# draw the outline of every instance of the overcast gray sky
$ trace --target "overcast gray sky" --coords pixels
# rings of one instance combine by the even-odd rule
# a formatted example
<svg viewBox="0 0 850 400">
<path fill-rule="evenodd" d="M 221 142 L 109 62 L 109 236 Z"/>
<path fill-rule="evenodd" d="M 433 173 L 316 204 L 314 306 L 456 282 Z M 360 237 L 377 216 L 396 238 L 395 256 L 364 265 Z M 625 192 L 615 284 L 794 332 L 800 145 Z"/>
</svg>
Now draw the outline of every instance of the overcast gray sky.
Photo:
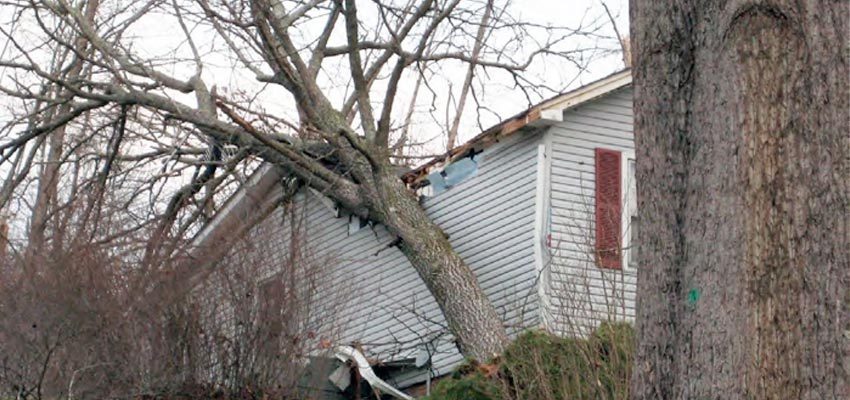
<svg viewBox="0 0 850 400">
<path fill-rule="evenodd" d="M 510 9 L 515 19 L 560 27 L 575 27 L 588 24 L 597 17 L 604 25 L 600 33 L 614 37 L 614 31 L 607 18 L 601 0 L 515 0 Z M 485 97 L 482 102 L 486 109 L 476 110 L 469 101 L 463 116 L 459 137 L 461 144 L 482 130 L 529 107 L 529 101 L 505 74 L 494 71 L 491 76 L 481 78 L 487 80 Z M 279 87 L 273 87 L 257 82 L 249 72 L 242 68 L 233 68 L 223 58 L 216 64 L 214 55 L 210 54 L 205 80 L 227 89 L 256 93 L 268 110 L 282 114 L 292 115 L 294 108 L 291 97 Z M 565 89 L 577 87 L 620 70 L 624 67 L 619 53 L 593 61 L 588 70 L 581 72 L 567 62 L 539 59 L 529 67 L 530 72 L 555 88 Z M 181 44 L 183 34 L 175 24 L 165 25 L 160 18 L 151 17 L 137 25 L 135 33 L 140 39 L 134 48 L 139 54 L 166 58 L 176 47 L 188 52 L 187 46 Z M 440 152 L 445 145 L 445 121 L 437 121 L 426 111 L 432 105 L 423 95 L 423 101 L 417 103 L 417 108 L 422 110 L 414 117 L 413 123 L 418 138 L 429 142 L 424 151 L 429 152 Z M 605 0 L 621 34 L 628 35 L 628 0 Z M 447 90 L 451 84 L 456 88 L 462 84 L 466 66 L 458 64 L 456 69 L 452 71 L 451 63 L 446 63 L 444 73 L 446 80 L 430 83 L 436 91 Z M 398 97 L 396 108 L 405 108 L 412 90 L 413 79 L 403 81 L 403 88 Z M 589 46 L 596 45 L 610 49 L 618 47 L 615 41 L 583 42 Z M 193 66 L 186 65 L 183 74 L 189 76 L 193 71 Z M 542 98 L 532 96 L 531 101 L 536 102 Z M 552 96 L 555 92 L 547 92 L 543 97 Z M 349 80 L 347 76 L 342 76 L 341 81 L 345 82 Z M 193 102 L 192 96 L 187 96 L 186 101 Z M 198 32 L 198 37 L 203 37 L 204 32 Z M 342 29 L 335 32 L 342 36 Z"/>
<path fill-rule="evenodd" d="M 482 108 L 476 108 L 472 101 L 468 101 L 459 130 L 459 143 L 464 142 L 486 128 L 525 109 L 530 105 L 559 92 L 579 86 L 622 69 L 621 54 L 611 51 L 620 48 L 600 0 L 515 0 L 509 10 L 514 20 L 530 21 L 541 25 L 572 28 L 595 21 L 603 26 L 592 39 L 576 37 L 575 42 L 565 43 L 566 47 L 596 46 L 609 51 L 609 55 L 594 60 L 585 71 L 580 71 L 572 64 L 563 60 L 540 58 L 528 68 L 533 80 L 551 88 L 527 98 L 506 72 L 495 70 L 478 70 L 478 77 L 485 84 L 479 88 Z M 291 95 L 281 87 L 258 82 L 250 71 L 239 66 L 223 47 L 221 41 L 215 38 L 210 27 L 200 24 L 190 27 L 192 36 L 198 43 L 205 62 L 203 78 L 208 85 L 216 85 L 221 93 L 226 95 L 239 92 L 259 100 L 256 104 L 270 113 L 298 120 Z M 175 59 L 189 60 L 191 53 L 183 34 L 167 5 L 145 16 L 123 35 L 122 43 L 141 59 L 146 59 L 164 72 L 185 80 L 194 73 L 194 65 L 188 61 L 174 63 Z M 415 140 L 427 143 L 415 151 L 418 156 L 443 152 L 448 122 L 454 114 L 445 97 L 435 102 L 427 91 L 419 91 L 411 132 Z M 30 34 L 34 44 L 46 39 L 32 19 L 16 18 L 8 4 L 0 4 L 0 25 L 24 44 Z M 346 58 L 338 57 L 324 66 L 326 95 L 343 99 L 351 89 Z M 428 82 L 431 90 L 442 95 L 461 86 L 467 67 L 457 62 L 447 62 L 441 67 L 439 76 Z M 605 0 L 621 34 L 628 35 L 628 2 L 624 0 Z M 6 121 L 21 110 L 20 100 L 5 96 L 0 98 L 0 120 Z M 405 110 L 411 99 L 414 79 L 405 79 L 396 100 L 394 111 Z M 14 86 L 13 82 L 21 82 L 22 75 L 15 76 L 6 68 L 0 68 L 0 84 Z M 109 7 L 126 7 L 128 15 L 139 4 L 129 0 L 103 2 Z M 173 91 L 165 94 L 190 105 L 195 102 L 193 94 L 185 95 Z M 17 58 L 7 40 L 0 48 L 0 59 Z M 53 54 L 35 47 L 28 55 L 47 62 Z M 316 37 L 309 26 L 299 31 L 301 41 L 308 43 Z M 5 132 L 11 137 L 0 137 L 0 141 L 9 140 L 21 131 L 17 129 Z M 342 36 L 336 38 L 338 43 L 344 43 L 343 29 L 337 29 L 334 33 Z M 380 99 L 381 83 L 377 83 L 373 90 Z M 186 177 L 177 177 L 172 185 L 179 185 Z M 523 48 L 512 48 L 509 52 L 523 53 Z M 143 148 L 134 148 L 130 151 L 145 152 Z M 0 164 L 0 175 L 7 170 Z M 335 68 L 334 62 L 340 62 L 340 68 Z M 361 17 L 370 18 L 367 11 Z M 24 214 L 28 206 L 22 205 Z"/>
</svg>

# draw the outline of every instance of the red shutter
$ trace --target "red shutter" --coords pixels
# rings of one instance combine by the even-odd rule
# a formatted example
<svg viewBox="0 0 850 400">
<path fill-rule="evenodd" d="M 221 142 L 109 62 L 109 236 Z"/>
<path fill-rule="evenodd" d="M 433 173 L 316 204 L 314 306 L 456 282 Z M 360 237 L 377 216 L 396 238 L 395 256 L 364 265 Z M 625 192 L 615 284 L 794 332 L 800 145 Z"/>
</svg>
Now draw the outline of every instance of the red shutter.
<svg viewBox="0 0 850 400">
<path fill-rule="evenodd" d="M 595 154 L 595 246 L 597 265 L 604 268 L 622 269 L 621 247 L 620 245 L 621 237 L 622 206 L 621 201 L 621 155 L 619 151 L 597 148 Z"/>
</svg>

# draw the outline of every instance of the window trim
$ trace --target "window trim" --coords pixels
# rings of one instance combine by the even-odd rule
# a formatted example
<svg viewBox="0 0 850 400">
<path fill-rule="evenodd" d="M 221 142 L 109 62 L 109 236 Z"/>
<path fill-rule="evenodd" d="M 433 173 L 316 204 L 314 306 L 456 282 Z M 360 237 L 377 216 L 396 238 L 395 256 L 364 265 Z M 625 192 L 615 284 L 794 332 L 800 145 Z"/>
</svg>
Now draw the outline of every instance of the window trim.
<svg viewBox="0 0 850 400">
<path fill-rule="evenodd" d="M 632 259 L 634 255 L 632 251 L 632 233 L 631 220 L 632 216 L 637 209 L 636 176 L 635 173 L 634 186 L 630 183 L 629 165 L 631 161 L 635 161 L 636 168 L 636 156 L 634 150 L 626 150 L 621 152 L 621 199 L 622 203 L 621 212 L 621 230 L 622 264 L 624 269 L 630 267 Z M 630 193 L 633 189 L 634 193 Z"/>
<path fill-rule="evenodd" d="M 254 297 L 254 301 L 256 313 L 255 319 L 256 329 L 268 328 L 268 337 L 261 338 L 261 344 L 272 349 L 278 348 L 270 346 L 280 346 L 280 341 L 283 337 L 284 333 L 284 318 L 280 314 L 283 309 L 282 298 L 286 289 L 283 283 L 283 271 L 278 271 L 273 274 L 257 281 L 256 282 L 256 293 Z M 281 297 L 273 298 L 269 298 L 266 292 L 266 288 L 273 285 L 280 285 L 276 289 L 282 291 L 276 294 Z M 275 321 L 271 320 L 271 313 L 277 313 L 279 321 Z"/>
</svg>

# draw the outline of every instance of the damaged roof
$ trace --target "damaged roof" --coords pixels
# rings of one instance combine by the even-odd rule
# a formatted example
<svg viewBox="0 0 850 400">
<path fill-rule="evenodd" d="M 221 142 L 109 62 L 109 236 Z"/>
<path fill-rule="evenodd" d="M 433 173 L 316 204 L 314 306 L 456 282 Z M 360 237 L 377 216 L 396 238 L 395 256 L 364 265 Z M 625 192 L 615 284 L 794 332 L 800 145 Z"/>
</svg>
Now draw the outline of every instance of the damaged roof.
<svg viewBox="0 0 850 400">
<path fill-rule="evenodd" d="M 632 82 L 630 69 L 625 69 L 571 91 L 554 96 L 535 105 L 485 130 L 467 142 L 450 150 L 445 154 L 437 157 L 420 166 L 413 169 L 402 175 L 402 179 L 406 184 L 415 186 L 433 170 L 464 156 L 472 149 L 483 149 L 516 132 L 527 126 L 543 126 L 562 121 L 563 112 L 571 108 L 617 89 L 627 86 Z"/>
<path fill-rule="evenodd" d="M 411 187 L 418 187 L 431 172 L 469 154 L 471 150 L 479 151 L 529 126 L 537 127 L 546 126 L 562 121 L 564 111 L 603 95 L 632 84 L 631 69 L 625 69 L 571 91 L 554 96 L 489 128 L 463 144 L 401 175 L 401 179 Z M 196 234 L 192 241 L 195 246 L 210 248 L 220 239 L 215 232 L 220 230 L 233 233 L 239 229 L 248 228 L 255 219 L 246 214 L 262 214 L 275 204 L 267 198 L 280 178 L 279 169 L 264 165 L 257 169 L 243 186 L 224 203 L 224 207 Z"/>
</svg>

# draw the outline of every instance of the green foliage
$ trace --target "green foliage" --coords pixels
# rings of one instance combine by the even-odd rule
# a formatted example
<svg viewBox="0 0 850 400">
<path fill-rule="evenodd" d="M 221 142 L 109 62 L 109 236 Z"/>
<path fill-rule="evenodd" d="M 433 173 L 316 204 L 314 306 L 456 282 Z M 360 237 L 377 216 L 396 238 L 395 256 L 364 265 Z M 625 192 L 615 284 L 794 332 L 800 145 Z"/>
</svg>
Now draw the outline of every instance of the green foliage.
<svg viewBox="0 0 850 400">
<path fill-rule="evenodd" d="M 631 325 L 622 323 L 604 323 L 588 337 L 583 339 L 557 337 L 543 331 L 528 331 L 516 339 L 500 358 L 485 364 L 466 362 L 451 377 L 438 382 L 428 400 L 501 400 L 524 399 L 626 399 L 634 351 L 634 334 Z"/>
</svg>

